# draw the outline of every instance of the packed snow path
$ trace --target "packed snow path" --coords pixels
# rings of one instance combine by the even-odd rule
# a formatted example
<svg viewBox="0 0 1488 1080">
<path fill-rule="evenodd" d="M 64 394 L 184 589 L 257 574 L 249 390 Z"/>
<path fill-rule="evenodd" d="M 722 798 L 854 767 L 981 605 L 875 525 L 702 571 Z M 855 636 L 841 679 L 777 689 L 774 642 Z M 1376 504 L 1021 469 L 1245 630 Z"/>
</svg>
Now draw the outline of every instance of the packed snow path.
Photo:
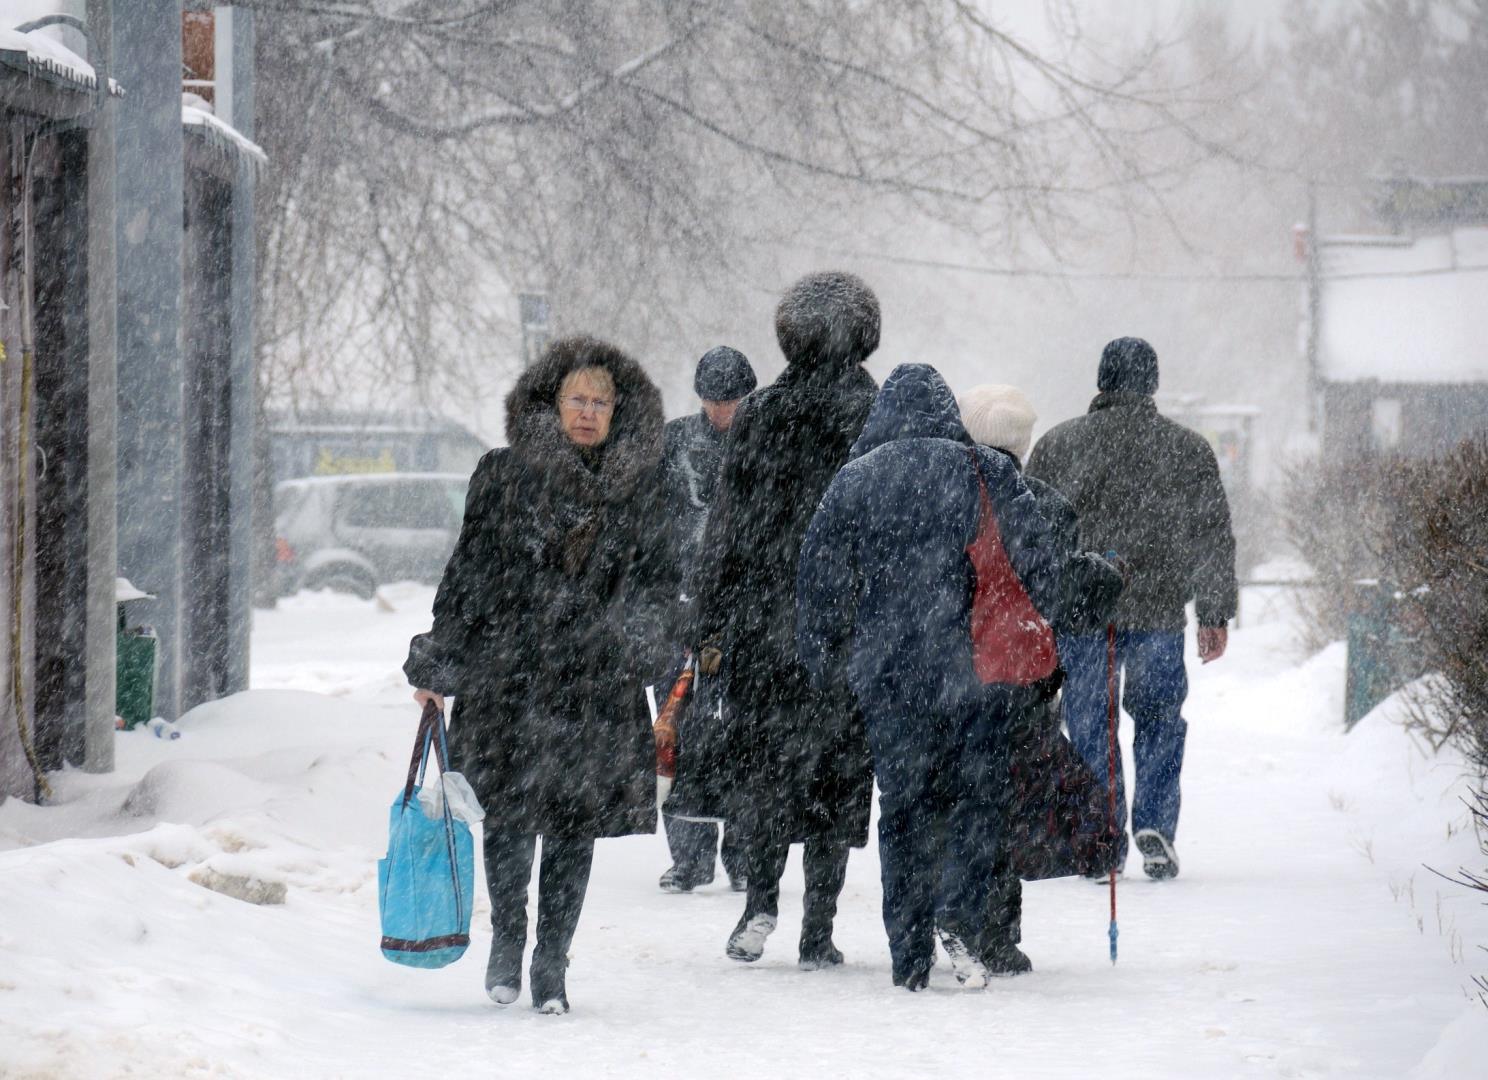
<svg viewBox="0 0 1488 1080">
<path fill-rule="evenodd" d="M 730 1076 L 1289 1077 L 1470 1075 L 1469 1054 L 1483 1054 L 1488 1015 L 1464 993 L 1488 933 L 1479 899 L 1431 875 L 1420 862 L 1452 870 L 1476 857 L 1459 804 L 1456 762 L 1424 758 L 1381 708 L 1350 736 L 1341 734 L 1342 647 L 1302 660 L 1282 605 L 1252 596 L 1226 659 L 1202 670 L 1193 659 L 1178 880 L 1147 882 L 1135 851 L 1120 890 L 1120 964 L 1107 960 L 1107 890 L 1076 879 L 1027 886 L 1024 943 L 1036 972 L 972 993 L 957 988 L 942 957 L 928 993 L 912 996 L 890 985 L 874 847 L 853 853 L 835 939 L 848 958 L 843 969 L 803 974 L 795 966 L 801 887 L 798 848 L 784 881 L 781 925 L 755 966 L 727 961 L 722 945 L 743 904 L 722 879 L 690 895 L 662 895 L 655 880 L 669 862 L 661 835 L 601 842 L 567 980 L 574 1012 L 560 1019 L 487 1003 L 481 985 L 489 932 L 482 898 L 466 958 L 436 973 L 397 968 L 379 956 L 374 867 L 385 842 L 386 808 L 401 782 L 417 714 L 397 669 L 410 634 L 426 626 L 431 590 L 405 586 L 385 590 L 382 604 L 306 594 L 257 619 L 254 680 L 266 689 L 197 710 L 182 721 L 179 741 L 121 734 L 115 774 L 62 776 L 57 806 L 0 805 L 0 1076 Z M 197 885 L 209 871 L 287 884 L 286 903 L 259 907 Z"/>
</svg>

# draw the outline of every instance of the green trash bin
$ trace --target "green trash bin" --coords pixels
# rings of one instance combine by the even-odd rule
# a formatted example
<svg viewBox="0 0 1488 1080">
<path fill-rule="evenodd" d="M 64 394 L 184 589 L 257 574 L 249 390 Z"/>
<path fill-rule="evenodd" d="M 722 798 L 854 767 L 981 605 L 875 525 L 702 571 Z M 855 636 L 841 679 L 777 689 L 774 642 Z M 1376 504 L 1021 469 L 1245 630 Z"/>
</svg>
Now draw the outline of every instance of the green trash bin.
<svg viewBox="0 0 1488 1080">
<path fill-rule="evenodd" d="M 1402 624 L 1406 598 L 1387 583 L 1370 580 L 1355 582 L 1356 608 L 1348 615 L 1345 702 L 1345 729 L 1349 730 L 1391 694 L 1424 672 L 1421 642 Z"/>
<path fill-rule="evenodd" d="M 116 583 L 116 602 L 118 613 L 118 626 L 116 640 L 116 713 L 126 731 L 148 722 L 154 713 L 154 694 L 159 662 L 159 639 L 153 627 L 126 625 L 126 605 L 134 600 L 153 599 L 152 595 L 136 589 L 127 579 L 119 578 Z"/>
</svg>

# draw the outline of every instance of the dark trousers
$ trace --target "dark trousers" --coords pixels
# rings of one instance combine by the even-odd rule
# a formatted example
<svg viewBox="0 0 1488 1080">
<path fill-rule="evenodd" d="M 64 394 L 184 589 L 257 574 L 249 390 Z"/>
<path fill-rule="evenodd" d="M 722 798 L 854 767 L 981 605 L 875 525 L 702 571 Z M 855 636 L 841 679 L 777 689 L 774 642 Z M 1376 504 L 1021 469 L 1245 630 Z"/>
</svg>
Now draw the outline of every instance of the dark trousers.
<svg viewBox="0 0 1488 1080">
<path fill-rule="evenodd" d="M 805 883 L 801 940 L 801 951 L 830 942 L 839 896 L 844 885 L 850 848 L 848 844 L 819 838 L 805 841 L 803 857 Z M 745 871 L 747 878 L 746 905 L 743 922 L 760 913 L 778 917 L 780 885 L 786 865 L 790 845 L 765 833 L 752 835 L 745 844 Z"/>
<path fill-rule="evenodd" d="M 1163 631 L 1118 631 L 1116 645 L 1121 704 L 1134 722 L 1133 756 L 1136 774 L 1131 813 L 1133 830 L 1155 829 L 1171 841 L 1175 838 L 1180 808 L 1180 776 L 1186 738 L 1186 724 L 1180 713 L 1188 688 L 1183 656 L 1184 633 Z M 1059 652 L 1066 674 L 1063 703 L 1065 722 L 1075 749 L 1104 784 L 1108 775 L 1107 642 L 1105 633 L 1060 637 Z M 1118 754 L 1116 765 L 1118 828 L 1122 829 L 1121 860 L 1125 859 L 1127 839 L 1125 834 L 1126 800 L 1122 764 Z"/>
<path fill-rule="evenodd" d="M 868 711 L 866 716 L 880 794 L 879 838 L 884 918 L 896 982 L 928 969 L 933 959 L 936 926 L 958 935 L 974 947 L 985 934 L 989 898 L 1002 832 L 1002 806 L 1008 768 L 1006 734 L 1011 697 L 1007 688 L 988 687 L 980 698 L 951 717 L 916 708 Z"/>
<path fill-rule="evenodd" d="M 986 923 L 977 946 L 978 955 L 991 956 L 1009 949 L 1021 943 L 1022 882 L 1004 855 L 1000 853 L 990 877 L 991 886 L 988 893 Z"/>
<path fill-rule="evenodd" d="M 534 1001 L 539 1003 L 564 991 L 563 975 L 569 950 L 586 893 L 594 851 L 593 838 L 542 837 L 536 941 L 531 963 L 531 984 Z M 505 832 L 486 827 L 484 834 L 484 857 L 493 931 L 492 964 L 496 984 L 518 986 L 527 933 L 527 899 L 537 837 L 531 834 Z"/>
<path fill-rule="evenodd" d="M 675 870 L 694 884 L 707 884 L 713 880 L 715 857 L 721 857 L 726 872 L 731 880 L 746 873 L 744 844 L 740 841 L 740 829 L 732 824 L 724 825 L 721 851 L 719 843 L 719 826 L 712 822 L 695 822 L 664 815 L 664 825 Z"/>
</svg>

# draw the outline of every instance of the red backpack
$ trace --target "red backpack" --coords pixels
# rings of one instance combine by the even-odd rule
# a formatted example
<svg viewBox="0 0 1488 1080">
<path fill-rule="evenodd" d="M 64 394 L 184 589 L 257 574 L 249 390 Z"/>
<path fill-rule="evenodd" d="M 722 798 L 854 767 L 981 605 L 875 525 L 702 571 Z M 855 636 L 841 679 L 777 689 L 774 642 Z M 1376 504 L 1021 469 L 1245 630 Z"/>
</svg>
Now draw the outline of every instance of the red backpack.
<svg viewBox="0 0 1488 1080">
<path fill-rule="evenodd" d="M 1053 630 L 1034 606 L 1008 558 L 974 448 L 970 451 L 979 489 L 980 510 L 977 534 L 966 550 L 973 567 L 975 579 L 970 622 L 975 673 L 983 684 L 1030 685 L 1052 674 L 1058 662 Z"/>
</svg>

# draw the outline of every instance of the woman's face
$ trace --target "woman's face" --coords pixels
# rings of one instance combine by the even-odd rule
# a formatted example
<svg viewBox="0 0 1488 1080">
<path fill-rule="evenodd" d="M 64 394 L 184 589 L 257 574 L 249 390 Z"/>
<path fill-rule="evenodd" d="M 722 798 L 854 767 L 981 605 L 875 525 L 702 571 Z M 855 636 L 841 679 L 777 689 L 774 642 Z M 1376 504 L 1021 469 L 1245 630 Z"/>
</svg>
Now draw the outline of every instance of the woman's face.
<svg viewBox="0 0 1488 1080">
<path fill-rule="evenodd" d="M 607 438 L 616 402 L 613 380 L 604 368 L 590 367 L 571 372 L 564 380 L 559 389 L 557 404 L 562 429 L 569 439 L 579 446 L 590 447 L 600 446 Z"/>
</svg>

